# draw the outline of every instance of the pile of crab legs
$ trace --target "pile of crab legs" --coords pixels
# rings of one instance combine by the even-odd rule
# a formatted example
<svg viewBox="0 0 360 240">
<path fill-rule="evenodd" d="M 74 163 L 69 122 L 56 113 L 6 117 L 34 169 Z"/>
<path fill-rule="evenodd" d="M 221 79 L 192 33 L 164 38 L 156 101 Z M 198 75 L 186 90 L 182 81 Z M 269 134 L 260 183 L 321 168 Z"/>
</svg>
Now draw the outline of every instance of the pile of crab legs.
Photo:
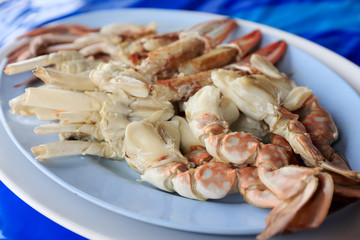
<svg viewBox="0 0 360 240">
<path fill-rule="evenodd" d="M 154 23 L 144 27 L 127 24 L 115 24 L 96 29 L 75 25 L 65 25 L 35 29 L 22 37 L 28 40 L 10 54 L 5 73 L 12 74 L 37 68 L 33 73 L 47 84 L 37 88 L 28 88 L 23 95 L 14 98 L 10 102 L 12 112 L 22 115 L 35 115 L 41 120 L 59 120 L 59 122 L 42 125 L 34 129 L 37 134 L 60 134 L 61 141 L 31 148 L 39 159 L 78 154 L 88 154 L 117 159 L 124 157 L 130 166 L 140 173 L 142 179 L 165 191 L 176 192 L 185 197 L 202 200 L 222 198 L 231 193 L 240 192 L 246 201 L 253 205 L 272 209 L 266 220 L 267 226 L 257 239 L 267 239 L 278 233 L 314 228 L 319 226 L 326 216 L 334 194 L 352 198 L 359 198 L 360 172 L 350 170 L 343 157 L 330 146 L 338 137 L 337 129 L 329 113 L 320 106 L 319 102 L 309 89 L 297 85 L 273 65 L 285 52 L 286 42 L 280 41 L 249 54 L 262 36 L 257 30 L 226 44 L 220 44 L 236 26 L 236 22 L 229 19 L 219 19 L 198 24 L 184 31 L 157 35 Z M 73 41 L 49 41 L 55 35 L 72 35 Z M 235 122 L 241 131 L 231 131 L 229 126 Z M 185 112 L 185 118 L 173 115 L 177 113 Z M 56 68 L 42 68 L 48 64 Z"/>
</svg>

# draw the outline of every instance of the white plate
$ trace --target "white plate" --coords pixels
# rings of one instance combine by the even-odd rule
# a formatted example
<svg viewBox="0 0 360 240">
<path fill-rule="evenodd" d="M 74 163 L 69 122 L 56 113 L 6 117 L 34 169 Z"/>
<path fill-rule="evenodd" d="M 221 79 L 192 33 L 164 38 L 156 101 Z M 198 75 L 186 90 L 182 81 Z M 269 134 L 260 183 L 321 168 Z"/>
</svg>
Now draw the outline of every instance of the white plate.
<svg viewBox="0 0 360 240">
<path fill-rule="evenodd" d="M 110 228 L 113 219 L 128 223 L 134 223 L 134 220 L 124 220 L 124 215 L 146 222 L 178 229 L 207 233 L 236 234 L 258 233 L 265 226 L 264 219 L 268 211 L 244 203 L 240 197 L 234 196 L 221 201 L 201 202 L 187 199 L 159 191 L 145 184 L 136 182 L 137 175 L 124 164 L 90 157 L 72 157 L 50 162 L 44 165 L 38 164 L 29 153 L 30 146 L 54 140 L 56 138 L 35 136 L 31 131 L 39 122 L 32 118 L 21 119 L 8 113 L 7 100 L 24 90 L 11 88 L 14 81 L 25 78 L 26 74 L 10 77 L 2 76 L 1 83 L 2 122 L 14 143 L 7 141 L 8 137 L 1 130 L 1 139 L 6 147 L 0 150 L 3 156 L 0 161 L 2 180 L 19 196 L 39 211 L 75 231 L 75 225 L 80 225 L 79 232 L 88 237 L 101 236 L 114 237 L 120 235 L 110 235 L 119 231 L 115 228 Z M 295 47 L 290 47 L 280 66 L 285 72 L 295 72 L 294 78 L 300 84 L 310 86 L 333 115 L 335 120 L 339 124 L 342 137 L 336 147 L 343 151 L 354 169 L 360 169 L 359 163 L 355 162 L 359 143 L 355 137 L 360 135 L 356 121 L 360 115 L 348 105 L 348 101 L 359 104 L 359 96 L 337 75 L 314 58 Z M 157 22 L 161 31 L 180 29 L 216 16 L 209 14 L 178 11 L 128 9 L 91 13 L 66 19 L 65 22 L 75 22 L 98 26 L 108 23 L 125 21 L 139 23 Z M 349 69 L 355 74 L 359 69 L 354 65 L 337 55 L 307 41 L 274 29 L 240 20 L 241 28 L 233 36 L 247 32 L 254 28 L 260 28 L 266 36 L 263 44 L 282 38 L 292 45 L 305 49 L 334 69 L 344 78 L 357 86 L 353 76 L 344 71 Z M 65 206 L 62 201 L 49 202 L 49 198 L 55 200 L 51 196 L 60 196 L 71 202 Z M 38 195 L 42 189 L 36 189 L 39 183 L 46 186 L 46 191 L 50 196 Z M 107 217 L 100 222 L 90 216 L 95 213 Z M 80 211 L 76 206 L 88 206 L 88 210 Z M 330 58 L 342 66 L 331 66 Z M 136 222 L 146 228 L 157 228 Z M 32 173 L 33 178 L 30 179 L 26 172 Z M 12 162 L 6 161 L 5 157 L 12 158 Z M 347 112 L 352 112 L 351 119 Z M 98 225 L 93 227 L 95 221 Z M 42 179 L 40 183 L 37 179 Z"/>
</svg>

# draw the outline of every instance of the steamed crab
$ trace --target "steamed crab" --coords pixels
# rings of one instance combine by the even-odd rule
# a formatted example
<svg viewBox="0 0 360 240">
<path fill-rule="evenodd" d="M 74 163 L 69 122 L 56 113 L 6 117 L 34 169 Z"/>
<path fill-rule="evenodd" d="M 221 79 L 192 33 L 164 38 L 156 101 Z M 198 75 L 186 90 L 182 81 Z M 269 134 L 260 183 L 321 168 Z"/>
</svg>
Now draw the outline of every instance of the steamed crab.
<svg viewBox="0 0 360 240">
<path fill-rule="evenodd" d="M 229 43 L 219 45 L 237 24 L 231 19 L 221 19 L 198 24 L 181 32 L 157 35 L 153 24 L 144 27 L 131 25 L 115 25 L 93 30 L 72 42 L 52 48 L 60 51 L 13 63 L 6 67 L 5 72 L 11 74 L 37 68 L 33 73 L 47 84 L 39 88 L 28 88 L 25 93 L 10 101 L 12 112 L 22 115 L 35 115 L 42 120 L 59 120 L 59 122 L 42 125 L 34 129 L 37 134 L 60 134 L 60 141 L 31 148 L 39 160 L 66 155 L 88 154 L 117 159 L 125 158 L 129 165 L 141 174 L 142 179 L 165 191 L 176 192 L 184 197 L 201 200 L 221 198 L 233 193 L 241 193 L 246 201 L 256 206 L 273 209 L 266 220 L 268 226 L 257 238 L 262 239 L 270 238 L 278 233 L 313 228 L 319 226 L 326 216 L 334 193 L 349 197 L 360 198 L 360 192 L 354 187 L 359 185 L 360 173 L 349 169 L 344 159 L 332 149 L 331 145 L 337 138 L 337 129 L 330 116 L 308 88 L 299 86 L 273 66 L 285 51 L 286 43 L 279 41 L 257 51 L 253 54 L 248 54 L 261 38 L 261 32 L 255 31 Z M 241 131 L 231 131 L 229 126 L 236 121 Z M 49 34 L 45 28 L 28 35 Z M 184 111 L 185 118 L 175 115 Z M 55 69 L 42 67 L 55 64 Z"/>
</svg>

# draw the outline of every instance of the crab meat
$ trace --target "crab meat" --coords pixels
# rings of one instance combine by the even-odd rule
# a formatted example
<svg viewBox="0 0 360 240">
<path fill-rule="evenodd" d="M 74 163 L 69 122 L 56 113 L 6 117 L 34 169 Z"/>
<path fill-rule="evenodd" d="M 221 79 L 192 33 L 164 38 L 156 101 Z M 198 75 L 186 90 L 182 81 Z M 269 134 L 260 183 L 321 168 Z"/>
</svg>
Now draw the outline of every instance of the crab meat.
<svg viewBox="0 0 360 240">
<path fill-rule="evenodd" d="M 263 233 L 259 235 L 259 239 L 268 238 L 286 229 L 295 216 L 313 195 L 318 188 L 324 188 L 324 186 L 318 186 L 318 176 L 320 173 L 320 169 L 295 166 L 288 163 L 290 159 L 285 148 L 279 145 L 271 144 L 263 144 L 257 139 L 250 134 L 242 132 L 229 133 L 228 125 L 221 115 L 220 104 L 221 95 L 219 89 L 211 86 L 206 86 L 189 99 L 186 105 L 186 115 L 191 129 L 195 136 L 213 157 L 224 163 L 231 163 L 241 167 L 249 165 L 257 166 L 260 180 L 277 198 L 284 201 L 273 209 L 268 218 L 275 216 L 281 216 L 267 222 L 267 226 Z M 329 193 L 321 200 L 325 202 L 325 211 L 327 211 L 333 195 Z M 318 218 L 323 220 L 323 216 Z"/>
<path fill-rule="evenodd" d="M 157 98 L 162 100 L 173 101 L 186 100 L 204 86 L 211 85 L 212 83 L 211 74 L 212 70 L 206 70 L 208 71 L 198 72 L 192 74 L 169 79 L 159 80 L 155 84 L 151 85 L 151 91 L 153 95 Z M 284 53 L 287 45 L 283 42 L 276 42 L 265 47 L 255 52 L 255 53 L 266 54 L 269 59 L 273 62 L 277 62 Z M 250 67 L 248 62 L 247 58 L 240 59 L 238 63 L 231 64 L 224 67 L 225 68 L 234 70 L 241 74 L 245 75 L 252 74 L 253 68 Z M 249 43 L 248 37 L 244 36 L 246 37 L 244 41 L 239 40 L 238 44 L 247 46 L 246 49 L 250 50 L 250 43 L 254 46 L 258 41 L 258 37 L 253 38 Z M 198 61 L 205 59 L 201 57 Z M 206 65 L 207 60 L 203 63 Z M 216 67 L 222 67 L 221 65 Z"/>
<path fill-rule="evenodd" d="M 358 171 L 344 171 L 332 165 L 323 157 L 321 153 L 313 144 L 304 126 L 297 120 L 298 116 L 292 113 L 280 106 L 282 101 L 288 97 L 287 93 L 291 92 L 291 88 L 286 88 L 281 84 L 286 83 L 283 79 L 270 79 L 264 75 L 239 76 L 235 72 L 223 70 L 219 70 L 212 73 L 212 78 L 214 83 L 222 92 L 226 96 L 232 99 L 239 109 L 247 115 L 257 120 L 264 120 L 269 126 L 270 131 L 283 137 L 288 141 L 296 153 L 300 154 L 307 165 L 323 167 L 328 170 L 341 174 L 349 178 L 359 181 L 360 175 Z M 296 104 L 296 106 L 301 106 L 301 104 Z"/>
<path fill-rule="evenodd" d="M 177 127 L 178 125 L 175 120 L 170 122 L 161 122 L 154 125 L 150 123 L 142 122 L 134 122 L 128 125 L 125 136 L 124 145 L 126 160 L 133 168 L 141 174 L 141 179 L 148 182 L 163 190 L 171 192 L 176 192 L 181 195 L 190 198 L 201 200 L 221 198 L 231 193 L 240 191 L 261 206 L 274 206 L 279 203 L 275 196 L 270 193 L 261 195 L 263 186 L 259 181 L 253 168 L 250 173 L 243 171 L 238 171 L 223 163 L 219 162 L 207 162 L 196 168 L 192 168 L 193 164 L 186 159 L 180 152 L 178 148 L 181 133 Z M 160 131 L 166 127 L 167 131 Z M 235 183 L 242 181 L 238 185 Z M 159 124 L 162 125 L 159 129 Z M 253 191 L 257 189 L 260 191 Z"/>
<path fill-rule="evenodd" d="M 100 89 L 98 90 L 114 93 L 119 93 L 119 91 L 124 91 L 132 96 L 144 98 L 148 96 L 149 92 L 148 81 L 139 73 L 133 69 L 125 65 L 120 62 L 101 63 L 97 68 L 90 73 L 90 78 L 93 83 Z"/>
</svg>

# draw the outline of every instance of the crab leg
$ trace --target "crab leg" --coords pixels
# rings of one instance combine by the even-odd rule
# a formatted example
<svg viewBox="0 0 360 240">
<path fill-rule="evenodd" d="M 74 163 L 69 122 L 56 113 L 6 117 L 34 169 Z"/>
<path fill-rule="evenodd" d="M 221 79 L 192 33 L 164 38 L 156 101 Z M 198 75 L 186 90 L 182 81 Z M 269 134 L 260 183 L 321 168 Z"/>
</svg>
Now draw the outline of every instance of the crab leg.
<svg viewBox="0 0 360 240">
<path fill-rule="evenodd" d="M 277 145 L 284 147 L 282 148 L 286 153 L 288 157 L 289 164 L 292 165 L 299 165 L 299 162 L 291 146 L 288 141 L 284 138 L 278 135 L 273 134 L 270 138 L 271 138 L 271 143 Z"/>
<path fill-rule="evenodd" d="M 90 111 L 100 111 L 103 106 L 103 104 L 107 102 L 112 104 L 110 106 L 118 111 L 122 111 L 125 113 L 129 113 L 129 117 L 135 120 L 138 119 L 143 119 L 150 116 L 153 113 L 157 111 L 164 111 L 164 116 L 169 116 L 169 119 L 173 114 L 173 105 L 169 102 L 159 101 L 150 97 L 140 99 L 135 99 L 129 96 L 124 92 L 117 94 L 112 94 L 101 92 L 77 92 L 66 90 L 39 88 L 26 88 L 22 101 L 22 105 L 40 108 L 44 108 L 65 111 L 83 112 Z"/>
<path fill-rule="evenodd" d="M 328 160 L 344 170 L 350 170 L 344 159 L 339 155 L 330 146 L 333 142 L 337 140 L 338 136 L 338 131 L 335 124 L 332 119 L 329 113 L 323 108 L 320 105 L 317 98 L 313 94 L 305 103 L 300 111 L 303 117 L 301 121 L 309 132 L 314 143 L 322 153 Z"/>
<path fill-rule="evenodd" d="M 93 123 L 77 123 L 65 122 L 45 124 L 35 128 L 35 134 L 56 134 L 67 133 L 76 134 L 80 133 L 82 134 L 86 134 L 98 140 L 107 140 L 112 141 L 124 135 L 121 133 L 131 121 L 131 115 L 135 115 L 138 110 L 136 109 L 132 109 L 130 104 L 130 111 L 126 116 L 126 112 L 120 110 L 116 112 L 104 108 L 110 108 L 105 104 L 100 115 L 101 119 L 97 122 Z M 164 119 L 168 118 L 164 113 L 160 118 Z M 151 115 L 151 111 L 148 111 L 147 116 Z M 159 110 L 154 108 L 153 113 Z M 116 132 L 117 137 L 112 136 Z M 145 119 L 144 115 L 141 119 Z M 64 118 L 64 116 L 61 117 Z"/>
<path fill-rule="evenodd" d="M 167 46 L 168 45 L 179 39 L 179 33 L 176 32 L 174 33 L 156 34 L 139 39 L 133 42 L 123 50 L 126 52 L 127 58 L 129 60 L 135 65 L 137 65 L 141 63 L 141 61 L 145 59 L 150 51 L 153 51 L 161 47 Z"/>
<path fill-rule="evenodd" d="M 325 109 L 320 106 L 317 98 L 313 94 L 305 103 L 301 111 L 301 116 L 305 116 L 301 121 L 309 132 L 313 143 L 320 151 L 324 157 L 328 160 L 330 164 L 336 166 L 336 167 L 345 171 L 351 171 L 346 161 L 342 156 L 335 152 L 331 145 L 338 137 L 338 131 L 335 124 L 332 119 L 329 113 Z M 360 190 L 358 187 L 359 183 L 349 180 L 341 175 L 337 175 L 333 173 L 332 176 L 334 179 L 334 189 L 336 194 L 341 196 L 353 198 L 359 198 L 360 194 Z"/>
<path fill-rule="evenodd" d="M 116 37 L 119 38 L 125 38 L 120 41 L 130 41 L 130 39 L 136 39 L 143 36 L 154 33 L 156 29 L 156 24 L 150 24 L 146 27 L 130 24 L 117 24 L 119 25 L 104 26 L 101 30 L 88 28 L 78 25 L 60 25 L 53 27 L 42 27 L 29 32 L 19 38 L 31 37 L 29 40 L 8 54 L 9 62 L 20 61 L 19 66 L 20 64 L 27 64 L 20 62 L 23 60 L 31 58 L 41 54 L 64 50 L 78 50 L 85 55 L 92 55 L 103 51 L 100 45 Z M 86 32 L 86 36 L 80 37 L 78 35 L 84 35 Z M 29 70 L 27 68 L 21 71 Z"/>
<path fill-rule="evenodd" d="M 27 51 L 23 52 L 16 60 L 16 61 L 20 61 L 35 57 L 42 53 L 47 53 L 44 51 L 48 45 L 56 44 L 71 43 L 77 39 L 79 37 L 72 35 L 62 35 L 50 34 L 46 34 L 44 35 L 38 36 L 30 40 L 29 45 Z"/>
<path fill-rule="evenodd" d="M 49 33 L 64 33 L 69 32 L 76 35 L 81 35 L 86 34 L 90 32 L 96 32 L 100 29 L 96 29 L 77 24 L 71 24 L 67 25 L 63 24 L 62 25 L 50 26 L 45 26 L 37 28 L 34 29 L 18 37 L 18 39 L 26 38 L 29 37 L 33 37 Z"/>
<path fill-rule="evenodd" d="M 102 50 L 98 48 L 94 53 L 95 48 L 88 45 L 94 44 L 98 44 L 107 40 L 115 36 L 119 38 L 138 38 L 149 34 L 153 34 L 156 30 L 156 25 L 152 23 L 145 27 L 132 24 L 114 24 L 105 26 L 100 29 L 93 29 L 78 25 L 60 25 L 52 27 L 42 27 L 35 29 L 19 38 L 31 37 L 29 41 L 30 45 L 28 50 L 23 53 L 23 56 L 18 58 L 18 61 L 33 57 L 41 53 L 47 53 L 62 50 L 77 50 L 82 49 L 81 51 L 87 54 L 90 54 L 89 50 L 94 54 Z M 9 54 L 9 58 L 13 59 L 13 54 Z M 50 46 L 50 47 L 42 49 L 42 46 Z M 80 35 L 86 35 L 80 38 L 79 37 Z M 29 45 L 27 42 L 23 46 Z M 88 46 L 90 48 L 84 50 Z M 73 36 L 72 38 L 67 37 L 69 36 Z M 40 48 L 43 51 L 39 52 Z"/>
<path fill-rule="evenodd" d="M 29 45 L 29 41 L 22 40 L 20 43 L 15 43 L 13 44 L 18 44 L 8 53 L 7 54 L 7 64 L 8 64 L 12 63 L 16 61 L 18 57 L 26 51 L 27 51 Z"/>
<path fill-rule="evenodd" d="M 68 25 L 48 26 L 40 27 L 32 30 L 18 37 L 18 39 L 30 38 L 18 47 L 13 50 L 7 55 L 8 59 L 8 63 L 24 60 L 30 57 L 34 57 L 40 53 L 49 53 L 48 48 L 43 49 L 44 46 L 48 46 L 54 44 L 61 43 L 72 43 L 79 35 L 83 35 L 90 32 L 99 31 L 96 29 L 92 29 L 84 26 L 78 25 Z M 70 50 L 62 48 L 58 50 Z M 78 48 L 71 48 L 72 51 Z M 40 48 L 43 51 L 39 52 Z M 57 45 L 63 45 L 59 44 Z"/>
<path fill-rule="evenodd" d="M 63 44 L 58 44 L 46 47 L 47 48 L 43 51 L 46 53 L 51 53 L 61 51 L 74 51 L 79 50 L 79 47 L 77 46 L 73 43 L 61 43 Z"/>
<path fill-rule="evenodd" d="M 45 124 L 35 128 L 34 132 L 37 134 L 49 134 L 70 133 L 83 133 L 91 136 L 98 140 L 104 140 L 104 137 L 102 133 L 100 128 L 94 124 L 71 123 L 70 123 L 51 123 L 49 124 Z"/>
<path fill-rule="evenodd" d="M 158 26 L 154 23 L 150 23 L 146 26 L 144 26 L 133 24 L 113 23 L 115 24 L 110 24 L 102 27 L 98 33 L 91 33 L 78 39 L 74 41 L 74 45 L 78 47 L 78 49 L 82 49 L 87 46 L 90 46 L 94 44 L 105 43 L 110 42 L 116 44 L 120 44 L 124 43 L 126 44 L 136 39 L 142 38 L 155 33 Z"/>
<path fill-rule="evenodd" d="M 63 51 L 61 52 L 55 53 L 51 53 L 47 55 L 44 55 L 29 59 L 19 62 L 10 64 L 6 66 L 4 71 L 5 73 L 10 75 L 26 71 L 31 70 L 37 67 L 38 66 L 46 66 L 57 63 L 72 59 L 81 59 L 82 57 L 78 52 L 74 51 Z"/>
<path fill-rule="evenodd" d="M 84 151 L 83 143 L 79 145 L 74 149 L 69 152 L 64 151 L 61 156 L 78 153 L 87 154 L 93 154 L 101 156 L 109 156 L 105 154 L 110 154 L 111 158 L 119 158 L 123 157 L 122 146 L 126 127 L 130 122 L 153 118 L 161 120 L 166 120 L 172 117 L 174 113 L 173 107 L 170 102 L 162 102 L 149 98 L 137 99 L 127 95 L 124 91 L 118 94 L 114 94 L 101 92 L 77 92 L 66 90 L 43 88 L 28 88 L 22 100 L 21 106 L 38 109 L 49 109 L 54 114 L 53 118 L 61 119 L 60 123 L 45 124 L 35 129 L 35 133 L 40 134 L 60 134 L 61 140 L 77 139 L 91 141 L 103 141 L 107 148 L 111 148 L 112 152 L 108 153 L 88 151 Z M 58 153 L 53 149 L 57 146 L 54 142 L 52 145 L 40 147 L 41 151 L 34 151 L 42 159 L 53 156 L 58 156 L 62 153 Z M 59 146 L 61 149 L 61 142 Z"/>
<path fill-rule="evenodd" d="M 26 116 L 35 115 L 39 120 L 43 121 L 54 120 L 58 119 L 63 122 L 72 123 L 77 123 L 81 122 L 88 123 L 93 123 L 99 121 L 100 117 L 98 112 L 94 111 L 75 111 L 71 112 L 67 111 L 67 112 L 51 109 L 46 108 L 29 106 L 23 105 L 23 101 L 26 94 L 23 94 L 10 100 L 9 102 L 11 113 L 15 114 L 19 114 L 21 116 Z"/>
<path fill-rule="evenodd" d="M 230 32 L 236 25 L 234 21 L 227 19 L 223 19 L 203 23 L 182 33 L 182 37 L 176 41 L 167 46 L 161 47 L 150 52 L 147 58 L 143 61 L 142 66 L 138 68 L 138 71 L 146 76 L 150 79 L 149 74 L 158 73 L 165 76 L 175 71 L 178 65 L 182 62 L 201 54 L 204 50 L 207 43 L 213 47 L 221 42 Z M 94 45 L 81 50 L 87 54 L 89 54 L 88 50 L 98 52 L 103 50 L 103 44 L 98 43 L 110 37 L 111 35 L 115 35 L 127 38 L 137 36 L 143 36 L 143 27 L 139 30 L 134 26 L 126 26 L 123 28 L 114 28 L 114 25 L 101 28 L 100 33 L 89 35 L 89 37 L 96 35 L 95 40 L 90 41 Z M 52 59 L 56 53 L 53 53 L 48 55 L 36 57 L 27 61 L 22 61 L 18 63 L 9 64 L 5 69 L 6 74 L 13 74 L 32 69 L 38 65 L 43 66 L 54 64 L 64 59 Z M 82 39 L 76 39 L 79 41 L 74 41 L 75 45 L 86 47 L 89 44 L 81 42 L 88 42 L 87 38 Z M 204 35 L 205 33 L 210 40 L 205 40 L 206 38 L 199 35 Z M 222 30 L 213 30 L 215 26 Z M 146 31 L 145 35 L 150 33 Z"/>
<path fill-rule="evenodd" d="M 117 155 L 117 154 L 109 145 L 104 142 L 94 142 L 74 140 L 75 141 L 65 141 L 45 144 L 34 147 L 30 150 L 36 155 L 36 159 L 42 160 L 43 159 L 47 159 L 56 157 L 76 155 L 94 155 L 107 158 L 113 158 L 117 159 L 121 157 Z"/>
<path fill-rule="evenodd" d="M 98 54 L 99 53 L 103 52 L 102 49 L 102 42 L 97 42 L 99 43 L 94 43 L 85 47 L 84 47 L 78 51 L 82 54 L 82 55 L 86 57 Z"/>
<path fill-rule="evenodd" d="M 96 88 L 94 84 L 90 81 L 89 77 L 85 75 L 65 73 L 60 71 L 54 70 L 54 69 L 38 67 L 37 69 L 33 71 L 34 75 L 41 79 L 43 81 L 47 84 L 50 84 L 66 88 L 67 89 L 73 90 L 88 91 L 95 90 Z"/>
<path fill-rule="evenodd" d="M 155 33 L 157 29 L 157 27 L 156 23 L 152 22 L 145 26 L 137 25 L 138 24 L 123 23 L 114 23 L 103 26 L 100 30 L 100 34 L 111 36 L 112 35 L 123 37 L 125 37 L 138 38 L 146 35 Z"/>
<path fill-rule="evenodd" d="M 195 93 L 202 87 L 212 84 L 211 75 L 212 70 L 209 70 L 201 72 L 169 79 L 159 80 L 154 84 L 150 88 L 153 95 L 157 98 L 162 100 L 173 101 L 186 100 Z M 272 62 L 275 62 L 283 55 L 286 48 L 286 42 L 277 42 L 267 46 L 263 48 L 265 50 L 260 49 L 259 53 L 265 54 L 269 54 Z M 231 64 L 226 66 L 226 68 L 234 69 L 245 75 L 252 73 L 252 70 L 244 60 L 240 60 L 238 63 Z M 276 54 L 272 54 L 271 50 L 276 52 Z"/>
<path fill-rule="evenodd" d="M 20 115 L 21 116 L 30 116 L 35 115 L 38 119 L 42 121 L 53 120 L 57 119 L 57 114 L 56 110 L 27 106 L 26 106 L 22 104 L 25 94 L 22 94 L 10 100 L 9 102 L 11 113 Z"/>
<path fill-rule="evenodd" d="M 147 35 L 138 39 L 134 40 L 129 39 L 119 43 L 116 41 L 110 40 L 105 37 L 98 39 L 98 40 L 94 37 L 87 39 L 77 39 L 73 45 L 78 49 L 82 49 L 79 51 L 85 55 L 97 53 L 103 53 L 108 55 L 114 60 L 119 60 L 130 65 L 136 65 L 140 64 L 142 60 L 148 56 L 149 51 L 153 51 L 158 48 L 163 47 L 179 39 L 178 33 L 166 33 L 164 34 L 155 34 Z"/>
<path fill-rule="evenodd" d="M 233 61 L 237 58 L 240 59 L 246 55 L 261 39 L 261 32 L 258 30 L 256 30 L 244 36 L 234 40 L 228 44 L 221 45 L 205 54 L 190 60 L 184 63 L 180 64 L 179 71 L 187 75 L 199 72 L 202 72 L 210 69 L 222 67 L 228 64 Z"/>
<path fill-rule="evenodd" d="M 99 111 L 101 107 L 101 103 L 98 99 L 93 96 L 83 93 L 57 89 L 30 88 L 25 89 L 25 97 L 24 95 L 23 105 L 28 106 L 38 107 L 58 110 L 69 111 Z M 104 92 L 103 94 L 99 93 L 97 97 L 105 97 Z"/>
<path fill-rule="evenodd" d="M 146 76 L 153 76 L 164 72 L 164 74 L 171 75 L 165 72 L 168 69 L 172 71 L 182 62 L 197 56 L 201 54 L 204 50 L 204 42 L 198 38 L 184 37 L 179 39 L 179 40 L 168 45 L 155 50 L 149 53 L 147 58 L 143 60 L 137 69 Z"/>
</svg>

